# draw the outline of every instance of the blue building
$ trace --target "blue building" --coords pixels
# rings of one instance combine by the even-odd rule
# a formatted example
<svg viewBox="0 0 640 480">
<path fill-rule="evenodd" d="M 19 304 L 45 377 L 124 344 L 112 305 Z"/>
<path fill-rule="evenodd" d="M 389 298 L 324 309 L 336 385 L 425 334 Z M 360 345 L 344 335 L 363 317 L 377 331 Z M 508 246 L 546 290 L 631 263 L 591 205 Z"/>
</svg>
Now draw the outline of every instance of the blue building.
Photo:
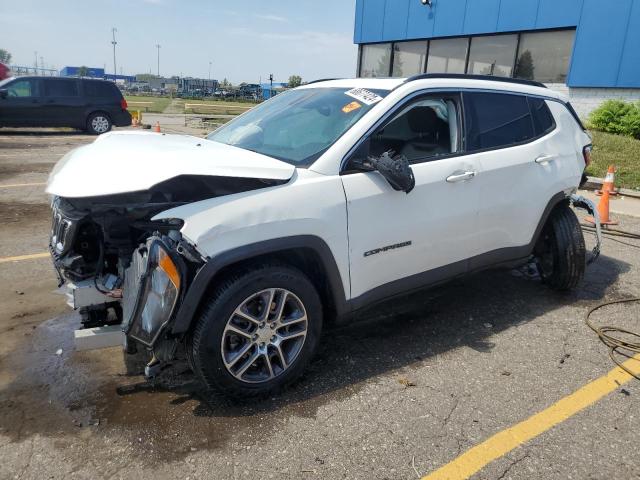
<svg viewBox="0 0 640 480">
<path fill-rule="evenodd" d="M 135 76 L 119 75 L 110 74 L 106 73 L 104 68 L 99 68 L 87 67 L 87 77 L 110 80 L 114 81 L 119 80 L 129 83 L 135 82 Z M 70 66 L 66 66 L 60 70 L 59 75 L 64 77 L 77 76 L 79 75 L 79 71 L 81 67 Z"/>
<path fill-rule="evenodd" d="M 606 98 L 640 99 L 640 0 L 356 0 L 354 41 L 359 45 L 358 75 L 365 77 L 409 76 L 419 73 L 458 73 L 481 74 L 523 78 L 540 81 L 569 95 L 579 112 L 585 115 Z"/>
</svg>

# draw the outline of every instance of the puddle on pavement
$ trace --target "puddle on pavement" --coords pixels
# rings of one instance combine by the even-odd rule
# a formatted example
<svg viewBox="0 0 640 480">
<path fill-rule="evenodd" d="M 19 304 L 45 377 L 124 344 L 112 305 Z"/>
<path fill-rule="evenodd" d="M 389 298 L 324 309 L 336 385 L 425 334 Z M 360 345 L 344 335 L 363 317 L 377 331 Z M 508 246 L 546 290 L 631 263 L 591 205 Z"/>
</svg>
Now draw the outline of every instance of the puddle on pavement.
<svg viewBox="0 0 640 480">
<path fill-rule="evenodd" d="M 119 348 L 88 352 L 73 352 L 72 333 L 79 323 L 77 315 L 70 314 L 43 323 L 22 340 L 5 358 L 10 359 L 3 367 L 15 374 L 5 388 L 0 387 L 0 434 L 8 436 L 11 441 L 19 442 L 35 435 L 54 437 L 62 446 L 78 440 L 92 449 L 119 447 L 136 460 L 153 463 L 180 460 L 194 451 L 222 449 L 231 443 L 252 444 L 270 435 L 272 431 L 295 417 L 315 418 L 321 405 L 349 397 L 361 389 L 356 385 L 341 385 L 337 390 L 325 384 L 335 368 L 315 361 L 308 376 L 281 396 L 243 403 L 235 402 L 224 397 L 202 395 L 199 384 L 186 365 L 178 364 L 168 369 L 153 383 L 144 381 L 143 377 L 124 375 L 124 362 Z"/>
</svg>

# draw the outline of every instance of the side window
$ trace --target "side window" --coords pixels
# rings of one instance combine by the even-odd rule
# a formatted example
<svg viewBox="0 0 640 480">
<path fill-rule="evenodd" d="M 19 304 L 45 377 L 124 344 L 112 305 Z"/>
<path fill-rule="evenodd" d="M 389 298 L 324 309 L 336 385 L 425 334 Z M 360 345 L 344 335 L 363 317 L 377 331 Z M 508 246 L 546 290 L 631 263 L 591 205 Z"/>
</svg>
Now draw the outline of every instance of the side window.
<svg viewBox="0 0 640 480">
<path fill-rule="evenodd" d="M 441 98 L 429 96 L 413 102 L 403 108 L 379 129 L 373 133 L 366 144 L 368 147 L 366 152 L 360 151 L 357 157 L 377 156 L 391 150 L 398 154 L 404 155 L 410 163 L 415 163 L 435 160 L 441 156 L 458 151 L 458 112 L 457 103 L 449 98 Z"/>
<path fill-rule="evenodd" d="M 78 85 L 76 80 L 56 79 L 47 79 L 43 81 L 44 85 L 44 95 L 48 97 L 74 97 L 78 96 Z"/>
<path fill-rule="evenodd" d="M 521 95 L 497 93 L 464 93 L 464 100 L 467 138 L 466 151 L 473 151 L 508 146 L 526 141 L 535 137 L 532 119 L 527 98 Z"/>
<path fill-rule="evenodd" d="M 22 80 L 18 80 L 13 82 L 7 86 L 7 93 L 8 97 L 29 97 L 36 96 L 36 84 L 34 80 L 26 79 Z"/>
<path fill-rule="evenodd" d="M 555 127 L 555 121 L 545 100 L 540 98 L 529 97 L 528 99 L 533 121 L 534 128 L 536 136 L 540 136 L 552 131 Z"/>
<path fill-rule="evenodd" d="M 86 96 L 96 98 L 109 98 L 116 97 L 115 86 L 111 85 L 111 84 L 99 81 L 84 81 L 83 83 Z"/>
</svg>

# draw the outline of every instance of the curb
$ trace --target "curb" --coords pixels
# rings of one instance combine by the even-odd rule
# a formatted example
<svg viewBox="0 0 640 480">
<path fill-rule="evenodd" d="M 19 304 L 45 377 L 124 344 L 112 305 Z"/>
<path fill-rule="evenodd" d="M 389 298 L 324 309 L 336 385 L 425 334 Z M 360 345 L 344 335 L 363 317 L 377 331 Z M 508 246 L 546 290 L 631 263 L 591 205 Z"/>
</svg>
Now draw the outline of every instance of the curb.
<svg viewBox="0 0 640 480">
<path fill-rule="evenodd" d="M 581 187 L 582 189 L 591 190 L 600 190 L 604 182 L 604 179 L 595 177 L 587 177 L 587 181 Z M 640 199 L 640 191 L 633 190 L 624 188 L 619 188 L 618 191 L 620 195 L 638 199 Z"/>
</svg>

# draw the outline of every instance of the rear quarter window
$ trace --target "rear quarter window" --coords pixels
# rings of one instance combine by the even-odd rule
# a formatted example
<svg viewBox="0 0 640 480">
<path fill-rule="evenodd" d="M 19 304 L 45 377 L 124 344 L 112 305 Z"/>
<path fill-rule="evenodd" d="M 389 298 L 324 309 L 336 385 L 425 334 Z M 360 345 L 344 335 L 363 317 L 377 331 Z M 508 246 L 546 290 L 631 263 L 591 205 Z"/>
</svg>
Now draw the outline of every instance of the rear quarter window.
<svg viewBox="0 0 640 480">
<path fill-rule="evenodd" d="M 545 100 L 540 98 L 529 97 L 528 99 L 534 127 L 535 135 L 540 136 L 547 134 L 555 128 L 555 122 L 552 114 Z"/>
<path fill-rule="evenodd" d="M 119 91 L 116 86 L 105 82 L 91 81 L 85 81 L 84 84 L 84 89 L 86 97 L 101 98 L 119 98 Z"/>
<path fill-rule="evenodd" d="M 506 93 L 490 93 L 479 92 L 475 93 L 464 93 L 464 101 L 466 132 L 466 151 L 473 151 L 504 147 L 524 142 L 534 138 L 535 134 L 530 109 L 526 96 Z"/>
</svg>

